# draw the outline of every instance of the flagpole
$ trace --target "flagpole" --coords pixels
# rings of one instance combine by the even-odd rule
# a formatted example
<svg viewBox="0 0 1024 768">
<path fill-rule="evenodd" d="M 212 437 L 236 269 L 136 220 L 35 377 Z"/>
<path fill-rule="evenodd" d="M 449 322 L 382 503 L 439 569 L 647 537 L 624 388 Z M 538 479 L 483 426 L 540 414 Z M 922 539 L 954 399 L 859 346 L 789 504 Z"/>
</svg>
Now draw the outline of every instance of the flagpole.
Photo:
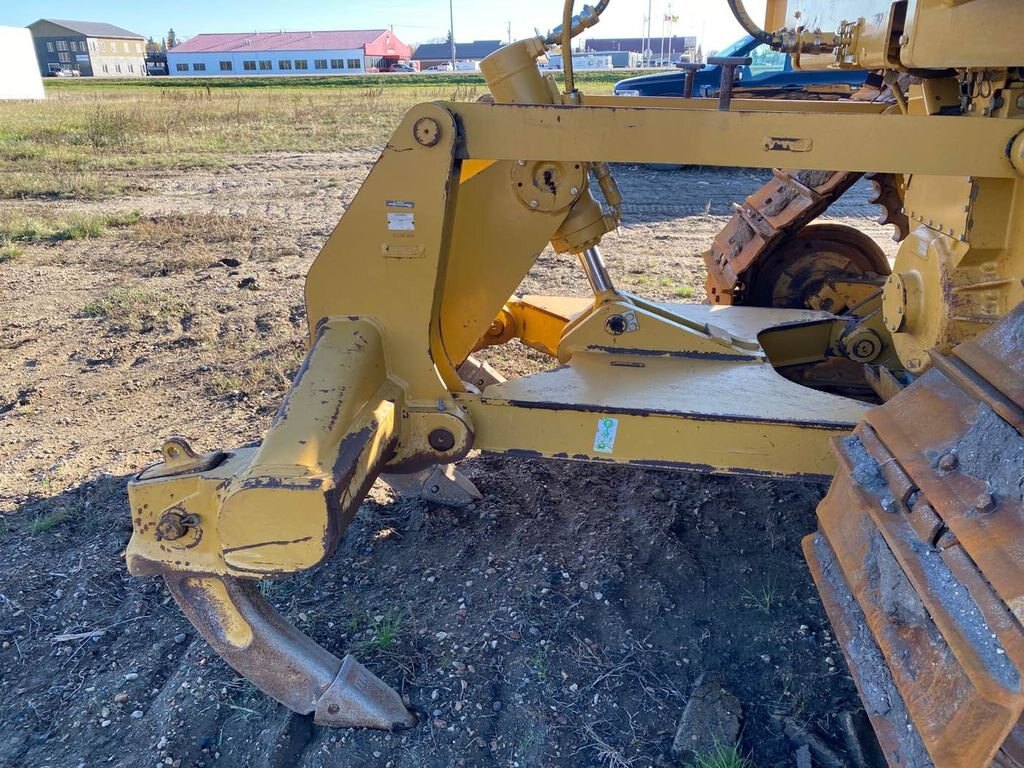
<svg viewBox="0 0 1024 768">
<path fill-rule="evenodd" d="M 647 19 L 647 43 L 644 49 L 643 54 L 645 61 L 645 66 L 650 67 L 650 58 L 646 53 L 651 47 L 651 38 L 653 15 L 653 0 L 649 0 L 649 3 Z"/>
<path fill-rule="evenodd" d="M 456 45 L 454 35 L 454 19 L 453 0 L 450 0 L 449 4 L 450 8 L 450 52 L 452 72 L 456 72 Z"/>
<path fill-rule="evenodd" d="M 665 42 L 665 32 L 666 26 L 665 17 L 663 13 L 663 18 L 661 32 L 661 42 L 659 62 L 659 66 L 664 66 Z"/>
<path fill-rule="evenodd" d="M 669 1 L 668 8 L 668 50 L 668 58 L 670 65 L 672 58 L 672 48 L 673 44 L 672 33 L 674 18 L 672 14 L 672 5 Z"/>
<path fill-rule="evenodd" d="M 641 67 L 643 64 L 643 53 L 646 49 L 646 28 L 647 20 L 644 16 L 641 30 L 642 34 L 641 39 Z"/>
</svg>

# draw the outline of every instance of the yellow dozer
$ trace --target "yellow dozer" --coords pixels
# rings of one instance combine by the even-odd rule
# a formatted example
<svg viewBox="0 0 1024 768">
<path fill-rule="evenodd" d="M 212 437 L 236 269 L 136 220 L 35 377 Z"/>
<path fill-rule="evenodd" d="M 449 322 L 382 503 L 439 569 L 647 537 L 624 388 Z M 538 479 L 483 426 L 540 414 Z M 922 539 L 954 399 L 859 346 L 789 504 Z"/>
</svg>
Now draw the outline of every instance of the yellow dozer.
<svg viewBox="0 0 1024 768">
<path fill-rule="evenodd" d="M 892 766 L 1024 766 L 1024 437 L 1024 43 L 1024 10 L 1016 0 L 800 0 L 769 2 L 764 25 L 753 22 L 738 0 L 726 0 L 748 32 L 806 67 L 857 67 L 881 72 L 887 97 L 873 100 L 795 101 L 587 96 L 576 89 L 569 56 L 561 89 L 537 67 L 545 52 L 597 23 L 609 0 L 575 14 L 570 0 L 556 32 L 505 46 L 481 64 L 492 97 L 476 103 L 428 102 L 408 112 L 315 262 L 305 284 L 310 350 L 260 446 L 198 454 L 178 437 L 164 443 L 162 460 L 129 483 L 134 532 L 126 557 L 132 574 L 162 576 L 187 616 L 227 662 L 276 700 L 324 725 L 396 728 L 417 723 L 398 695 L 351 657 L 337 658 L 282 619 L 262 597 L 257 584 L 326 564 L 375 478 L 434 474 L 458 485 L 452 465 L 473 451 L 786 478 L 833 478 L 804 551 L 877 735 Z M 708 251 L 709 305 L 652 302 L 617 289 L 598 249 L 604 235 L 616 229 L 622 200 L 609 164 L 618 162 L 786 168 L 746 203 Z M 874 174 L 891 220 L 904 224 L 895 264 L 879 258 L 856 232 L 804 226 L 857 175 Z M 578 259 L 593 298 L 514 295 L 525 275 L 546 246 Z M 506 380 L 471 355 L 515 338 L 558 363 L 536 374 Z"/>
</svg>

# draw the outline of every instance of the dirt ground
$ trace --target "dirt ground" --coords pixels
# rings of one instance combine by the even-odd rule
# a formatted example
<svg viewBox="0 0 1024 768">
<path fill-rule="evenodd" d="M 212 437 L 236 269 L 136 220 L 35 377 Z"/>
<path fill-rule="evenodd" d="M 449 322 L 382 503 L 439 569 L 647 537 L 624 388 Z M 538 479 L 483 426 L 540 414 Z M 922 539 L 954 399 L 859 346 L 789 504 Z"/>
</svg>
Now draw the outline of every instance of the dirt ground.
<svg viewBox="0 0 1024 768">
<path fill-rule="evenodd" d="M 678 764 L 669 747 L 697 676 L 712 673 L 743 706 L 740 748 L 757 766 L 791 766 L 803 731 L 845 759 L 840 714 L 859 712 L 859 702 L 800 554 L 799 539 L 815 528 L 814 509 L 825 489 L 816 485 L 515 459 L 471 458 L 460 465 L 485 496 L 470 509 L 452 510 L 396 497 L 381 483 L 374 488 L 332 562 L 313 573 L 269 585 L 265 594 L 298 626 L 338 656 L 352 649 L 363 663 L 409 697 L 422 725 L 396 734 L 323 729 L 266 698 L 219 660 L 185 620 L 160 581 L 130 577 L 122 556 L 131 531 L 124 482 L 152 460 L 163 437 L 179 433 L 204 450 L 259 439 L 302 358 L 305 329 L 301 292 L 305 272 L 376 158 L 372 150 L 326 154 L 252 156 L 220 170 L 140 176 L 137 196 L 87 203 L 0 201 L 0 209 L 47 218 L 69 212 L 141 211 L 140 223 L 96 238 L 27 246 L 22 256 L 0 264 L 0 752 L 2 766 L 665 766 Z M 605 239 L 605 256 L 620 285 L 660 299 L 703 300 L 701 251 L 736 202 L 766 178 L 763 173 L 737 170 L 665 172 L 623 165 L 614 171 L 627 199 L 623 230 Z M 546 253 L 524 283 L 525 292 L 587 293 L 577 264 Z M 894 253 L 862 183 L 832 210 L 834 217 L 862 228 Z M 527 354 L 504 354 L 496 359 L 511 375 L 536 365 Z"/>
</svg>

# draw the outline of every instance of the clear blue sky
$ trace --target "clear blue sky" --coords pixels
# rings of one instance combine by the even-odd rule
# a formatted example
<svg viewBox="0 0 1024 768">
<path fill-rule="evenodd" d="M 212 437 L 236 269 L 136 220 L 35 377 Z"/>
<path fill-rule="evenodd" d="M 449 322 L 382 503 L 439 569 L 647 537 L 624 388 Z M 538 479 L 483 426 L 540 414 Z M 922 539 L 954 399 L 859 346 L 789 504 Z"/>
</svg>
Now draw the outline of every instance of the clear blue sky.
<svg viewBox="0 0 1024 768">
<path fill-rule="evenodd" d="M 448 0 L 286 0 L 173 0 L 122 2 L 111 0 L 0 0 L 0 25 L 24 26 L 42 17 L 109 22 L 158 40 L 171 27 L 183 38 L 206 32 L 377 28 L 393 25 L 396 34 L 406 42 L 415 43 L 446 36 L 449 24 Z M 535 26 L 546 30 L 560 24 L 562 0 L 510 0 L 506 3 L 475 0 L 454 0 L 456 40 L 506 38 L 509 21 L 514 39 L 532 35 Z M 705 50 L 717 49 L 742 35 L 733 20 L 724 0 L 673 0 L 671 13 L 681 18 L 672 33 L 703 36 Z M 641 36 L 649 0 L 613 0 L 601 23 L 586 36 Z M 671 4 L 666 0 L 653 0 L 653 36 L 662 34 L 662 19 Z M 764 13 L 764 0 L 748 0 L 748 11 L 757 19 Z M 577 8 L 582 7 L 584 0 L 577 0 Z"/>
</svg>

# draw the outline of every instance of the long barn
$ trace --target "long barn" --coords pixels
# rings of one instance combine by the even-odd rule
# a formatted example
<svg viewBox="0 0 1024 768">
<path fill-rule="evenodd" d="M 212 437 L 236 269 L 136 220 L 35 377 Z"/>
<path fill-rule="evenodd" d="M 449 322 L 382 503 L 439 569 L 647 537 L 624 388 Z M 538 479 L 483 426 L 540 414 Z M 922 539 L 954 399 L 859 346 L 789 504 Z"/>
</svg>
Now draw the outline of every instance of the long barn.
<svg viewBox="0 0 1024 768">
<path fill-rule="evenodd" d="M 220 76 L 350 74 L 384 71 L 399 61 L 408 61 L 413 50 L 385 28 L 375 30 L 223 33 L 200 34 L 167 51 L 169 76 Z"/>
</svg>

